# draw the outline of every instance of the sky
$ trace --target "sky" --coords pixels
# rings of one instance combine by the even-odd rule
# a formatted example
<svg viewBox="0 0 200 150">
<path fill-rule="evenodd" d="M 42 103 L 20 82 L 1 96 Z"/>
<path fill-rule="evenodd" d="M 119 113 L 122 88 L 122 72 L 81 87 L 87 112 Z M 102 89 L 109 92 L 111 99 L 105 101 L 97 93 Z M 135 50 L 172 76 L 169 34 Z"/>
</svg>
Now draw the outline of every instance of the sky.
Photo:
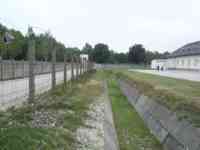
<svg viewBox="0 0 200 150">
<path fill-rule="evenodd" d="M 97 43 L 104 43 L 108 44 L 110 48 L 118 52 L 126 52 L 132 44 L 143 44 L 145 48 L 149 50 L 162 52 L 167 51 L 171 52 L 188 43 L 200 40 L 200 0 L 1 0 L 0 11 L 0 23 L 1 23 L 11 28 L 14 28 L 21 31 L 25 34 L 29 25 L 40 28 L 34 28 L 35 32 L 44 32 L 49 30 L 57 40 L 63 43 L 67 47 L 77 47 L 82 48 L 85 43 L 88 42 L 94 46 Z"/>
</svg>

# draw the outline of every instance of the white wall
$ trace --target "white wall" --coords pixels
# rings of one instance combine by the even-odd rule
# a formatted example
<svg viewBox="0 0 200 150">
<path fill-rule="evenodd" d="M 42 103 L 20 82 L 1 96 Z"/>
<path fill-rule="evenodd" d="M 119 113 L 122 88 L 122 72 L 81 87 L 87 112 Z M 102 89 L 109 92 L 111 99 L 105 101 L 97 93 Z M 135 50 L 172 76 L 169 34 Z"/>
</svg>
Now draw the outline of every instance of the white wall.
<svg viewBox="0 0 200 150">
<path fill-rule="evenodd" d="M 167 59 L 166 66 L 169 69 L 187 69 L 196 70 L 200 70 L 200 55 L 196 55 L 198 56 L 185 56 L 174 58 Z"/>
<path fill-rule="evenodd" d="M 159 67 L 160 68 L 166 69 L 166 60 L 164 59 L 154 59 L 156 60 L 152 60 L 151 65 L 151 69 L 157 69 L 158 65 Z"/>
</svg>

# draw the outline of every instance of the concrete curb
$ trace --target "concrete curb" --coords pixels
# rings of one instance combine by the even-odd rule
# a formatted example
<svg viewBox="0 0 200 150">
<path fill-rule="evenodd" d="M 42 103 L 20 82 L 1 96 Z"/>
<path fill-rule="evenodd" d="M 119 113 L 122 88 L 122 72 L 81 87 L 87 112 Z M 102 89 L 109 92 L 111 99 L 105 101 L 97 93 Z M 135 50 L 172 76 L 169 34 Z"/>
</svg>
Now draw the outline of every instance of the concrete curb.
<svg viewBox="0 0 200 150">
<path fill-rule="evenodd" d="M 104 84 L 104 91 L 106 99 L 105 101 L 105 105 L 104 120 L 104 150 L 119 150 L 119 145 L 117 136 L 116 132 L 113 118 L 112 109 L 110 101 L 108 97 L 107 83 L 105 81 Z"/>
<path fill-rule="evenodd" d="M 151 131 L 155 136 L 163 145 L 166 150 L 200 150 L 200 130 L 196 128 L 194 128 L 191 124 L 186 121 L 180 121 L 174 112 L 172 112 L 162 105 L 159 104 L 145 96 L 139 93 L 136 88 L 125 81 L 120 80 L 119 83 L 121 90 L 128 99 L 128 101 L 132 104 L 146 124 Z"/>
</svg>

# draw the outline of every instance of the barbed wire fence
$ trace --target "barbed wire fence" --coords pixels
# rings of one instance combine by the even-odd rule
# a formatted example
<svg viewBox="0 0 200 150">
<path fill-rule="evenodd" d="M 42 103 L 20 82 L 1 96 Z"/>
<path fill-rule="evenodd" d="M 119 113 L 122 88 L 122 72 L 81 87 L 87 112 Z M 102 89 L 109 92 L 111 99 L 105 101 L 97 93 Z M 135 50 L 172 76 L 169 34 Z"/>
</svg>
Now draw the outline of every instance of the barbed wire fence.
<svg viewBox="0 0 200 150">
<path fill-rule="evenodd" d="M 0 60 L 0 111 L 12 106 L 17 106 L 25 102 L 33 102 L 37 96 L 37 95 L 41 94 L 50 90 L 54 90 L 56 87 L 56 85 L 64 83 L 64 85 L 67 85 L 69 80 L 75 80 L 85 73 L 89 71 L 93 67 L 92 63 L 85 58 L 86 57 L 81 57 L 77 55 L 72 55 L 68 56 L 65 54 L 62 62 L 56 62 L 56 55 L 57 49 L 53 45 L 49 51 L 51 51 L 51 61 L 48 62 L 44 61 L 36 61 L 35 56 L 35 42 L 34 38 L 32 28 L 29 28 L 28 33 L 29 37 L 28 38 L 28 61 L 21 60 L 23 61 L 7 60 Z M 71 86 L 65 86 L 69 88 Z"/>
</svg>

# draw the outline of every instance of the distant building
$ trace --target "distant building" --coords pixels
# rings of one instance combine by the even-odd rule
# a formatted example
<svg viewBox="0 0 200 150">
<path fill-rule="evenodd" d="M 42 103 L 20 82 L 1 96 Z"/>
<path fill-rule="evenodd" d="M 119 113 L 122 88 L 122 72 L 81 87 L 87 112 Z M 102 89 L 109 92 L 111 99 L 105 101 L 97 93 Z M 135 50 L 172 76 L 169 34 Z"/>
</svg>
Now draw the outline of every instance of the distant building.
<svg viewBox="0 0 200 150">
<path fill-rule="evenodd" d="M 81 61 L 86 60 L 88 61 L 89 60 L 89 56 L 86 54 L 82 54 L 80 55 Z"/>
<path fill-rule="evenodd" d="M 151 65 L 152 70 L 153 69 L 160 70 L 165 70 L 166 68 L 166 59 L 154 59 L 156 60 L 152 60 Z"/>
<path fill-rule="evenodd" d="M 156 69 L 155 66 L 161 66 L 163 65 L 165 69 L 169 69 L 186 70 L 199 70 L 200 72 L 200 41 L 192 43 L 191 43 L 184 46 L 180 48 L 175 51 L 166 59 L 162 61 L 162 60 L 154 60 L 152 62 L 152 69 Z M 162 62 L 160 63 L 159 63 L 160 61 Z M 162 64 L 163 63 L 165 64 Z"/>
</svg>

